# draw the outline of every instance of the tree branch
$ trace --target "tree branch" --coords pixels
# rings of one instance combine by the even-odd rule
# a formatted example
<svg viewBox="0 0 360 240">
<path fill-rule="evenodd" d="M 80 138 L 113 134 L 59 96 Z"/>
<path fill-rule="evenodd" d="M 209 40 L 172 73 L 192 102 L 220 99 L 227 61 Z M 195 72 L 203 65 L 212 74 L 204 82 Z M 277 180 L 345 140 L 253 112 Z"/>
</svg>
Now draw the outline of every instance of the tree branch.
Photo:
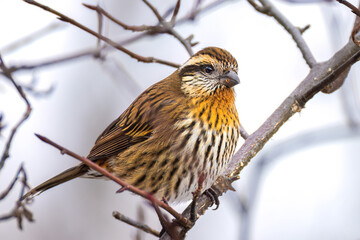
<svg viewBox="0 0 360 240">
<path fill-rule="evenodd" d="M 360 10 L 352 4 L 349 2 L 345 0 L 335 0 L 341 4 L 345 5 L 346 6 L 355 14 L 360 17 Z"/>
<path fill-rule="evenodd" d="M 168 22 L 161 16 L 159 14 L 155 7 L 148 2 L 144 1 L 146 4 L 153 12 L 159 20 L 159 24 L 152 26 L 147 25 L 135 26 L 131 26 L 124 23 L 114 17 L 104 9 L 98 5 L 94 6 L 96 5 L 82 4 L 86 7 L 97 12 L 98 13 L 103 15 L 126 30 L 130 30 L 136 32 L 147 32 L 149 35 L 165 33 L 173 36 L 182 44 L 191 57 L 193 55 L 192 46 L 197 45 L 191 43 L 191 38 L 184 39 L 174 28 L 175 24 L 176 16 L 178 12 L 180 5 L 180 1 L 178 1 L 174 9 L 174 12 L 171 20 Z"/>
<path fill-rule="evenodd" d="M 61 63 L 78 59 L 84 57 L 94 56 L 99 52 L 99 48 L 92 49 L 87 49 L 77 52 L 71 53 L 67 55 L 59 57 L 54 58 L 49 60 L 44 60 L 37 63 L 27 64 L 21 64 L 13 66 L 9 66 L 9 71 L 12 73 L 16 71 L 23 70 L 31 70 L 50 66 Z M 219 0 L 210 3 L 202 8 L 198 8 L 194 9 L 189 13 L 183 17 L 177 19 L 175 25 L 180 25 L 192 21 L 197 17 L 202 14 L 221 5 L 221 4 L 228 3 L 234 0 Z M 145 37 L 152 36 L 149 32 L 144 32 L 123 40 L 116 42 L 120 45 L 126 45 L 132 43 L 141 39 Z M 111 50 L 108 44 L 101 47 L 100 51 Z M 164 14 L 163 19 L 174 10 L 172 8 Z"/>
<path fill-rule="evenodd" d="M 248 1 L 257 11 L 269 16 L 273 17 L 277 22 L 285 28 L 285 29 L 292 37 L 302 54 L 304 59 L 310 68 L 313 68 L 316 64 L 317 63 L 308 46 L 302 36 L 300 29 L 294 26 L 273 4 L 266 0 L 260 0 L 258 1 L 262 4 L 260 6 L 252 0 L 248 0 Z"/>
<path fill-rule="evenodd" d="M 0 70 L 1 68 L 3 74 L 9 79 L 14 86 L 21 97 L 24 101 L 26 105 L 26 110 L 25 112 L 18 122 L 12 129 L 9 137 L 6 143 L 0 162 L 0 170 L 2 169 L 4 165 L 6 160 L 9 156 L 9 152 L 11 145 L 11 144 L 16 133 L 20 126 L 27 120 L 31 113 L 32 109 L 30 103 L 27 98 L 21 86 L 17 84 L 13 78 L 11 73 L 8 69 L 3 61 L 3 60 L 0 54 Z"/>
<path fill-rule="evenodd" d="M 181 65 L 175 63 L 160 59 L 152 57 L 144 57 L 137 54 L 127 49 L 110 39 L 90 29 L 71 18 L 47 6 L 32 0 L 24 0 L 25 2 L 36 6 L 43 9 L 44 10 L 52 13 L 58 16 L 61 21 L 67 22 L 100 39 L 115 48 L 123 52 L 133 58 L 138 60 L 138 61 L 146 63 L 157 63 L 177 68 Z"/>
<path fill-rule="evenodd" d="M 156 237 L 160 237 L 160 232 L 157 231 L 144 224 L 137 222 L 120 213 L 116 211 L 115 210 L 112 214 L 114 218 L 118 220 L 126 223 L 147 233 L 149 233 Z"/>
</svg>

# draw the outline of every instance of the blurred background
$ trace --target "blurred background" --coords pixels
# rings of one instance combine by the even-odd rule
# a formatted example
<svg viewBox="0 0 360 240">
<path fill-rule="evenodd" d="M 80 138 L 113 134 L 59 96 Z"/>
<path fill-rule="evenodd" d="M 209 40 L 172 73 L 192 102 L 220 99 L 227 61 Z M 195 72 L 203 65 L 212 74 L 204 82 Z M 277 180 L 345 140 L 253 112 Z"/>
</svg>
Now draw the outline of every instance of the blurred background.
<svg viewBox="0 0 360 240">
<path fill-rule="evenodd" d="M 217 211 L 207 211 L 188 234 L 188 239 L 259 239 L 360 239 L 360 173 L 360 138 L 356 126 L 360 122 L 358 68 L 355 64 L 343 87 L 332 95 L 317 94 L 302 111 L 290 119 L 241 173 L 241 179 L 235 183 L 237 192 L 229 192 L 220 198 L 221 205 Z M 13 76 L 20 83 L 26 86 L 36 82 L 35 88 L 39 91 L 53 90 L 44 95 L 26 92 L 33 108 L 31 116 L 18 130 L 10 150 L 10 156 L 0 173 L 0 193 L 9 185 L 22 162 L 32 187 L 79 162 L 36 139 L 33 133 L 39 133 L 80 154 L 86 156 L 100 133 L 147 87 L 171 74 L 175 69 L 164 65 L 140 63 L 117 50 L 103 51 L 103 60 L 88 55 L 74 60 L 35 69 L 16 71 Z M 197 16 L 195 20 L 180 25 L 175 28 L 184 38 L 194 33 L 194 40 L 200 43 L 193 48 L 195 52 L 207 46 L 217 46 L 229 50 L 238 60 L 241 84 L 236 87 L 238 112 L 242 123 L 249 133 L 255 131 L 305 77 L 310 71 L 290 35 L 273 19 L 257 12 L 245 1 L 227 1 Z M 0 222 L 0 238 L 5 240 L 80 239 L 156 239 L 148 234 L 138 238 L 136 229 L 112 218 L 112 211 L 116 210 L 134 219 L 139 219 L 139 212 L 144 211 L 144 221 L 153 228 L 160 230 L 158 220 L 152 208 L 142 199 L 127 192 L 114 194 L 119 187 L 114 182 L 77 179 L 38 196 L 28 208 L 34 213 L 35 223 L 24 222 L 23 231 L 18 230 L 15 219 Z M 96 38 L 70 25 L 57 20 L 54 15 L 21 1 L 0 0 L 0 52 L 6 65 L 35 64 L 96 48 Z M 318 62 L 328 59 L 348 41 L 355 16 L 345 7 L 335 2 L 318 1 L 311 3 L 271 1 L 297 27 L 311 26 L 303 35 Z M 99 4 L 117 18 L 130 25 L 155 25 L 158 21 L 142 1 L 124 1 L 111 0 L 94 1 L 48 0 L 43 3 L 96 30 L 98 22 L 96 13 L 84 7 L 81 3 Z M 166 34 L 143 38 L 125 46 L 134 52 L 144 56 L 152 56 L 181 64 L 190 56 L 176 39 Z M 1 155 L 11 130 L 27 107 L 7 78 L 0 76 L 0 112 L 6 125 L 0 137 Z M 136 35 L 104 19 L 104 35 L 119 42 Z M 20 190 L 19 183 L 8 196 L 0 202 L 0 216 L 12 210 Z M 11 44 L 45 28 L 46 33 L 32 41 L 10 48 Z M 180 9 L 179 18 L 188 14 L 194 6 L 194 1 L 183 0 Z M 162 14 L 177 2 L 152 0 Z M 202 1 L 201 6 L 205 6 L 213 1 Z M 174 206 L 181 212 L 185 205 Z"/>
</svg>

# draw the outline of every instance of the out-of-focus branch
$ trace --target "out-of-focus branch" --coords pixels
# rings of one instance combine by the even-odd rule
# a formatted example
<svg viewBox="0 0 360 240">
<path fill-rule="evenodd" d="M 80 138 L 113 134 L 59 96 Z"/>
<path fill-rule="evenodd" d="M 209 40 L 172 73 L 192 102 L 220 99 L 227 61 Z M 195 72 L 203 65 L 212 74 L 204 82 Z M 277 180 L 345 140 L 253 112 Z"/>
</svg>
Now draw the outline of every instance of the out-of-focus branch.
<svg viewBox="0 0 360 240">
<path fill-rule="evenodd" d="M 7 125 L 3 123 L 3 116 L 4 116 L 1 112 L 0 114 L 0 138 L 1 136 L 2 131 L 6 126 Z"/>
<path fill-rule="evenodd" d="M 114 218 L 120 221 L 124 222 L 141 230 L 147 233 L 149 233 L 156 237 L 160 237 L 160 232 L 157 231 L 142 223 L 140 223 L 131 219 L 128 217 L 116 211 L 115 210 L 112 214 Z"/>
<path fill-rule="evenodd" d="M 13 180 L 8 187 L 8 188 L 3 191 L 0 195 L 0 201 L 7 197 L 9 193 L 10 193 L 14 186 L 18 181 L 21 174 L 23 176 L 21 180 L 22 186 L 20 192 L 19 198 L 16 202 L 15 207 L 8 213 L 0 216 L 0 221 L 3 221 L 15 218 L 17 221 L 19 229 L 22 230 L 22 223 L 24 218 L 31 222 L 33 221 L 33 216 L 31 212 L 26 208 L 26 205 L 30 202 L 26 201 L 22 202 L 21 199 L 26 189 L 29 189 L 26 172 L 22 165 L 21 165 L 15 176 Z"/>
<path fill-rule="evenodd" d="M 65 26 L 59 22 L 54 22 L 56 23 L 52 23 L 45 27 L 44 28 L 32 33 L 31 34 L 11 43 L 0 50 L 3 56 L 4 55 L 16 50 L 19 48 L 23 47 L 37 40 L 42 37 L 47 35 L 62 27 L 63 26 Z"/>
<path fill-rule="evenodd" d="M 65 154 L 70 156 L 82 162 L 92 169 L 102 174 L 107 177 L 111 180 L 119 184 L 122 188 L 117 192 L 121 192 L 125 190 L 128 190 L 154 203 L 162 208 L 171 214 L 181 225 L 186 226 L 192 226 L 189 220 L 185 218 L 180 214 L 168 205 L 161 201 L 153 197 L 148 193 L 137 188 L 125 182 L 112 174 L 105 169 L 101 167 L 97 164 L 88 159 L 77 154 L 67 149 L 45 137 L 38 134 L 35 135 L 42 141 L 53 146 L 61 151 L 61 154 Z"/>
<path fill-rule="evenodd" d="M 31 113 L 32 109 L 30 103 L 27 98 L 21 86 L 17 84 L 13 77 L 11 73 L 8 69 L 3 61 L 3 60 L 0 54 L 0 68 L 2 71 L 3 75 L 5 75 L 11 82 L 14 86 L 21 97 L 24 101 L 26 105 L 26 111 L 18 122 L 12 129 L 9 137 L 5 145 L 5 147 L 2 155 L 0 161 L 0 170 L 2 169 L 4 165 L 6 160 L 9 156 L 10 147 L 16 133 L 20 126 L 27 120 Z"/>
<path fill-rule="evenodd" d="M 258 11 L 269 16 L 273 17 L 278 23 L 284 27 L 287 32 L 291 35 L 302 54 L 304 59 L 310 68 L 313 68 L 316 64 L 317 63 L 309 48 L 307 44 L 303 38 L 300 29 L 294 26 L 273 4 L 266 0 L 259 0 L 260 4 L 262 5 L 258 5 L 254 0 L 248 0 L 249 3 Z"/>
<path fill-rule="evenodd" d="M 152 57 L 144 57 L 137 54 L 120 45 L 112 40 L 90 29 L 71 18 L 47 6 L 32 0 L 23 0 L 26 2 L 41 8 L 44 10 L 54 14 L 58 16 L 61 21 L 67 22 L 96 37 L 100 39 L 115 48 L 123 52 L 133 58 L 141 62 L 148 63 L 156 63 L 165 65 L 177 68 L 180 66 L 179 64 L 160 59 Z"/>
</svg>

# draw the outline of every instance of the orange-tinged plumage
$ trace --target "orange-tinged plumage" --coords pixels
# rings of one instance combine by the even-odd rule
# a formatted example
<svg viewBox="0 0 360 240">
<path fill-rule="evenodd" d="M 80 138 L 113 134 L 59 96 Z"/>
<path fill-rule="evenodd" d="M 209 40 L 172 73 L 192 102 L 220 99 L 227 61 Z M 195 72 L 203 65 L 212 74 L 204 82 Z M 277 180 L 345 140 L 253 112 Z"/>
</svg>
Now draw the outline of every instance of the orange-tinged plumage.
<svg viewBox="0 0 360 240">
<path fill-rule="evenodd" d="M 237 62 L 228 52 L 222 49 L 211 47 L 198 52 L 170 76 L 148 88 L 112 123 L 104 131 L 99 137 L 87 158 L 97 163 L 128 183 L 153 194 L 159 198 L 165 198 L 169 201 L 182 201 L 191 199 L 192 193 L 197 189 L 199 177 L 204 175 L 203 190 L 208 189 L 218 177 L 222 175 L 234 152 L 240 132 L 240 125 L 235 105 L 235 95 L 233 87 L 240 82 L 237 76 Z M 94 178 L 103 176 L 81 164 L 58 175 L 30 191 L 26 196 L 41 192 L 76 177 L 85 177 Z"/>
</svg>

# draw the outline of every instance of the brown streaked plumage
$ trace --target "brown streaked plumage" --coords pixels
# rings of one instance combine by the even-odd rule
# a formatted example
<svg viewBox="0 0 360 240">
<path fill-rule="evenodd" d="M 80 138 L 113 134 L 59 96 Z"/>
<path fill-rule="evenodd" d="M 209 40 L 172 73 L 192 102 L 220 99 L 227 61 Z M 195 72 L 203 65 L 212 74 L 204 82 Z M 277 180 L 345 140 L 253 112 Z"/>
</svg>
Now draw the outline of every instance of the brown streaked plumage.
<svg viewBox="0 0 360 240">
<path fill-rule="evenodd" d="M 235 98 L 233 86 L 239 83 L 237 72 L 237 63 L 230 53 L 220 48 L 210 47 L 198 52 L 170 76 L 150 87 L 137 98 L 120 117 L 111 123 L 98 138 L 87 158 L 97 163 L 128 183 L 153 194 L 159 198 L 165 198 L 170 202 L 188 200 L 192 198 L 192 194 L 197 188 L 199 176 L 204 174 L 203 190 L 209 189 L 218 176 L 222 174 L 234 152 L 240 132 L 240 125 L 234 102 Z M 94 178 L 103 176 L 84 165 L 80 164 L 52 178 L 28 192 L 25 197 L 39 193 L 76 177 L 83 177 Z"/>
</svg>

